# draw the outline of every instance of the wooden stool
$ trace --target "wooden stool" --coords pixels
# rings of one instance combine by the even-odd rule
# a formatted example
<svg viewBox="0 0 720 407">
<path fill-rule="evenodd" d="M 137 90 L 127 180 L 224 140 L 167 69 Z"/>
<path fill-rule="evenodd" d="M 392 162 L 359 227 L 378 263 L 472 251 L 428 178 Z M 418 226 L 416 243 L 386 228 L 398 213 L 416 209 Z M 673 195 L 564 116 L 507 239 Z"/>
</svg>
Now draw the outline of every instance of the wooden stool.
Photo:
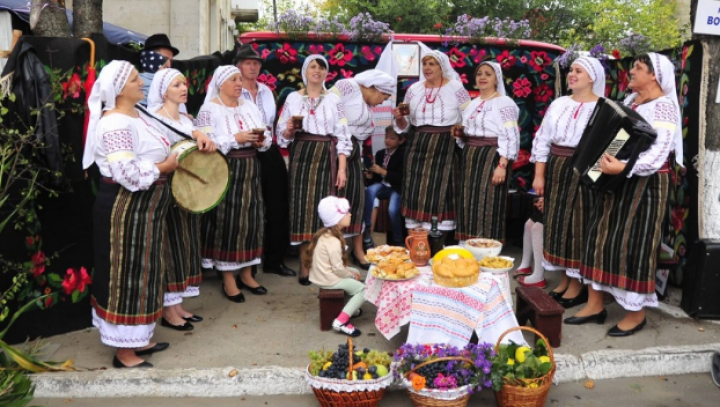
<svg viewBox="0 0 720 407">
<path fill-rule="evenodd" d="M 333 321 L 342 311 L 345 305 L 345 294 L 344 290 L 338 289 L 320 289 L 318 295 L 320 307 L 320 327 L 321 331 L 327 331 L 331 329 Z"/>
<path fill-rule="evenodd" d="M 529 320 L 535 328 L 548 338 L 550 345 L 554 348 L 559 347 L 561 343 L 562 331 L 562 317 L 565 309 L 557 302 L 541 289 L 537 287 L 529 287 L 517 286 L 516 291 L 517 302 L 516 305 L 516 315 L 520 326 L 524 325 Z M 536 334 L 535 341 L 538 339 Z"/>
</svg>

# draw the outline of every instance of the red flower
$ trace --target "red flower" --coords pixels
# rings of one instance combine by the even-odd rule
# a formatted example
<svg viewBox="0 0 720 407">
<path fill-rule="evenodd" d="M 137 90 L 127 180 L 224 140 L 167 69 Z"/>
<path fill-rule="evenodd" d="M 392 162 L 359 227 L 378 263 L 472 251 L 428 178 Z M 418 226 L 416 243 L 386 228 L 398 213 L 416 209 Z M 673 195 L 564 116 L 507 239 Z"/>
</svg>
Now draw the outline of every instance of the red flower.
<svg viewBox="0 0 720 407">
<path fill-rule="evenodd" d="M 256 49 L 260 46 L 259 45 L 258 43 L 252 43 L 252 46 L 254 50 L 258 50 Z"/>
<path fill-rule="evenodd" d="M 545 103 L 553 96 L 554 92 L 547 84 L 542 84 L 534 89 L 535 101 Z"/>
<path fill-rule="evenodd" d="M 49 308 L 52 304 L 53 302 L 53 298 L 52 296 L 45 298 L 45 308 Z"/>
<path fill-rule="evenodd" d="M 271 90 L 275 90 L 276 88 L 277 78 L 273 76 L 274 75 L 267 73 L 269 74 L 261 74 L 257 77 L 257 81 L 264 84 Z"/>
<path fill-rule="evenodd" d="M 330 64 L 334 65 L 343 66 L 353 58 L 353 53 L 345 50 L 345 46 L 341 43 L 339 43 L 329 52 L 330 60 L 329 59 Z"/>
<path fill-rule="evenodd" d="M 617 59 L 621 59 L 621 55 L 619 51 L 620 50 L 614 49 L 612 51 L 612 56 Z"/>
<path fill-rule="evenodd" d="M 80 76 L 75 72 L 68 81 L 62 84 L 64 98 L 72 97 L 73 98 L 78 98 L 82 89 L 82 85 Z"/>
<path fill-rule="evenodd" d="M 524 178 L 520 177 L 519 176 L 516 180 L 517 184 L 521 187 L 525 187 L 527 184 L 526 180 Z"/>
<path fill-rule="evenodd" d="M 617 78 L 618 86 L 618 90 L 621 92 L 625 92 L 629 83 L 628 74 L 627 76 L 627 71 L 623 69 L 619 70 L 618 71 Z"/>
<path fill-rule="evenodd" d="M 321 44 L 311 44 L 308 48 L 310 53 L 313 54 L 319 54 L 324 52 L 324 46 Z"/>
<path fill-rule="evenodd" d="M 267 59 L 271 53 L 272 52 L 268 49 L 266 48 L 262 50 L 261 55 L 261 56 L 263 59 Z"/>
<path fill-rule="evenodd" d="M 672 226 L 674 231 L 678 231 L 682 230 L 685 219 L 685 209 L 681 207 L 676 207 L 671 210 L 671 220 Z"/>
<path fill-rule="evenodd" d="M 433 28 L 436 29 L 440 29 L 444 26 L 443 25 L 442 23 L 437 23 L 433 25 Z"/>
<path fill-rule="evenodd" d="M 360 51 L 363 55 L 364 58 L 369 61 L 374 61 L 375 59 L 375 55 L 374 53 L 369 46 L 366 45 L 361 47 Z"/>
<path fill-rule="evenodd" d="M 341 74 L 343 77 L 344 78 L 352 78 L 354 74 L 352 70 L 348 70 L 340 69 Z"/>
<path fill-rule="evenodd" d="M 33 237 L 31 236 L 30 236 L 26 238 L 26 243 L 28 246 L 32 246 L 33 245 L 35 241 Z"/>
<path fill-rule="evenodd" d="M 460 75 L 461 82 L 464 84 L 466 84 L 468 83 L 467 74 L 464 73 Z"/>
<path fill-rule="evenodd" d="M 87 285 L 93 283 L 85 268 L 81 266 L 80 270 L 77 270 L 70 268 L 67 270 L 66 275 L 62 283 L 62 287 L 67 295 L 72 294 L 76 289 L 80 292 L 84 292 Z"/>
<path fill-rule="evenodd" d="M 467 54 L 461 52 L 456 46 L 449 51 L 448 56 L 450 61 L 453 68 L 461 68 L 466 66 L 465 57 L 466 59 Z"/>
<path fill-rule="evenodd" d="M 528 61 L 527 57 L 523 55 L 520 59 L 520 61 L 522 64 L 526 64 Z"/>
<path fill-rule="evenodd" d="M 531 51 L 531 57 L 529 61 L 530 65 L 534 68 L 536 72 L 541 72 L 546 68 L 544 67 L 548 65 L 552 62 L 545 51 Z"/>
<path fill-rule="evenodd" d="M 515 96 L 525 98 L 532 93 L 530 81 L 527 78 L 523 77 L 517 79 L 513 84 L 513 92 Z"/>
<path fill-rule="evenodd" d="M 477 64 L 481 63 L 483 59 L 483 57 L 487 55 L 487 53 L 485 49 L 478 50 L 474 48 L 470 50 L 470 54 L 472 58 L 474 63 Z"/>
<path fill-rule="evenodd" d="M 681 60 L 681 70 L 684 71 L 685 69 L 688 51 L 688 46 L 684 46 L 683 48 Z"/>
<path fill-rule="evenodd" d="M 281 63 L 285 64 L 292 63 L 296 63 L 297 59 L 296 54 L 297 56 L 298 51 L 292 48 L 292 46 L 288 43 L 284 43 L 282 48 L 279 48 L 276 52 L 277 56 L 281 62 Z"/>
<path fill-rule="evenodd" d="M 513 163 L 513 167 L 512 165 L 513 170 L 517 169 L 526 165 L 529 163 L 530 154 L 527 150 L 519 149 L 517 158 Z"/>
<path fill-rule="evenodd" d="M 46 261 L 46 257 L 42 251 L 38 251 L 37 253 L 32 256 L 31 261 L 33 265 L 32 269 L 32 273 L 35 279 L 39 276 L 44 273 L 45 269 Z"/>
<path fill-rule="evenodd" d="M 517 60 L 516 56 L 511 55 L 509 51 L 508 50 L 504 50 L 501 54 L 496 57 L 496 60 L 500 63 L 503 68 L 508 68 L 516 64 Z"/>
<path fill-rule="evenodd" d="M 326 83 L 331 82 L 337 77 L 338 73 L 339 72 L 334 71 L 332 72 L 328 72 L 325 81 Z"/>
</svg>

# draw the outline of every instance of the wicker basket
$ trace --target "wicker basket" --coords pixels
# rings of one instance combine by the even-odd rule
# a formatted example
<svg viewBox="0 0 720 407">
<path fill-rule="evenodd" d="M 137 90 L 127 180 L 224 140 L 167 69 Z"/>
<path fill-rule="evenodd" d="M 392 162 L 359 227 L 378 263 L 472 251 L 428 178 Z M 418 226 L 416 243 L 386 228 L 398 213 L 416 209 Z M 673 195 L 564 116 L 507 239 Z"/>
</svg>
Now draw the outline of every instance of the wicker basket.
<svg viewBox="0 0 720 407">
<path fill-rule="evenodd" d="M 539 378 L 531 379 L 522 379 L 528 384 L 536 383 L 539 387 L 533 388 L 525 386 L 520 386 L 506 378 L 503 387 L 500 391 L 495 392 L 496 401 L 499 407 L 541 407 L 545 405 L 549 393 L 556 367 L 553 352 L 548 340 L 542 333 L 530 327 L 522 326 L 509 329 L 500 336 L 496 345 L 496 351 L 497 351 L 503 338 L 508 334 L 515 331 L 522 330 L 533 332 L 544 340 L 548 349 L 549 357 L 552 364 L 552 368 L 547 374 Z"/>
<path fill-rule="evenodd" d="M 309 375 L 309 365 L 306 374 L 306 380 L 311 387 L 318 401 L 322 407 L 376 407 L 384 395 L 386 389 L 392 382 L 392 375 L 388 375 L 382 378 L 371 380 L 336 380 L 320 378 Z M 343 387 L 353 389 L 350 391 L 335 391 L 325 388 L 324 385 L 331 382 L 338 383 L 342 383 Z M 353 369 L 353 358 L 354 352 L 351 338 L 348 338 L 348 350 L 350 361 L 348 367 L 350 373 Z M 367 390 L 370 386 L 374 390 Z"/>
<path fill-rule="evenodd" d="M 464 386 L 460 388 L 459 397 L 451 399 L 442 399 L 433 397 L 433 393 L 439 394 L 439 393 L 448 391 L 436 390 L 427 390 L 415 391 L 412 387 L 406 383 L 408 393 L 412 403 L 416 407 L 465 407 L 470 397 L 469 386 Z M 406 382 L 409 376 L 416 370 L 424 366 L 437 362 L 455 360 L 473 363 L 470 359 L 459 357 L 443 357 L 424 362 L 416 366 L 416 367 L 403 375 Z"/>
</svg>

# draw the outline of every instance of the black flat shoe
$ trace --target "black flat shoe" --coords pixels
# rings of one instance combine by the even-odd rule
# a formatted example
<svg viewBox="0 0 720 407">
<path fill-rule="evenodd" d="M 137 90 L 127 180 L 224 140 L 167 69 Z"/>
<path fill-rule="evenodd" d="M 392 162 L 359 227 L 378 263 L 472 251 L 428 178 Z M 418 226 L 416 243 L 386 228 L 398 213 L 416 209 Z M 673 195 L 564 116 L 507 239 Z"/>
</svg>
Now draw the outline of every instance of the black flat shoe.
<svg viewBox="0 0 720 407">
<path fill-rule="evenodd" d="M 567 309 L 586 303 L 588 300 L 588 293 L 586 289 L 583 289 L 576 297 L 572 298 L 561 298 L 558 302 L 561 306 Z"/>
<path fill-rule="evenodd" d="M 312 283 L 309 281 L 309 277 L 299 277 L 298 280 L 299 285 L 308 286 Z"/>
<path fill-rule="evenodd" d="M 239 274 L 236 278 L 236 283 L 237 285 L 240 289 L 244 288 L 250 291 L 252 294 L 257 295 L 266 295 L 268 291 L 265 287 L 261 286 L 261 285 L 257 287 L 250 287 L 243 283 L 241 278 Z"/>
<path fill-rule="evenodd" d="M 617 337 L 624 337 L 633 335 L 633 334 L 642 330 L 646 324 L 646 319 L 643 319 L 643 321 L 635 327 L 631 329 L 626 331 L 622 330 L 616 325 L 606 332 L 608 336 Z"/>
<path fill-rule="evenodd" d="M 196 314 L 193 315 L 189 317 L 182 317 L 182 319 L 188 322 L 199 322 L 203 321 L 203 317 L 200 316 Z"/>
<path fill-rule="evenodd" d="M 353 263 L 364 270 L 369 270 L 371 263 L 367 262 L 368 263 L 363 263 L 353 254 L 355 253 L 351 253 L 351 257 L 353 261 Z"/>
<path fill-rule="evenodd" d="M 273 266 L 269 267 L 263 266 L 263 272 L 265 273 L 276 274 L 282 276 L 297 276 L 297 272 L 283 264 L 281 264 L 277 267 Z"/>
<path fill-rule="evenodd" d="M 575 316 L 564 319 L 564 323 L 570 325 L 580 325 L 591 322 L 594 322 L 598 324 L 603 324 L 607 317 L 607 312 L 604 308 L 600 313 L 584 317 L 575 317 Z"/>
<path fill-rule="evenodd" d="M 137 356 L 149 355 L 158 352 L 166 350 L 169 346 L 169 343 L 165 342 L 157 342 L 153 347 L 141 350 L 134 351 Z"/>
<path fill-rule="evenodd" d="M 561 292 L 551 291 L 548 293 L 550 297 L 559 302 L 562 297 L 566 291 L 567 290 L 565 290 Z"/>
<path fill-rule="evenodd" d="M 245 302 L 245 298 L 242 292 L 236 295 L 232 296 L 229 295 L 225 290 L 224 283 L 222 287 L 223 294 L 224 294 L 226 298 L 233 302 L 237 303 L 241 303 Z"/>
<path fill-rule="evenodd" d="M 112 363 L 114 368 L 152 368 L 153 366 L 152 364 L 146 361 L 144 361 L 141 363 L 137 365 L 131 366 L 127 366 L 124 364 L 115 356 Z"/>
<path fill-rule="evenodd" d="M 170 323 L 163 317 L 161 320 L 161 326 L 171 328 L 175 330 L 182 331 L 190 331 L 194 329 L 194 327 L 190 322 L 186 322 L 182 325 L 174 325 Z"/>
</svg>

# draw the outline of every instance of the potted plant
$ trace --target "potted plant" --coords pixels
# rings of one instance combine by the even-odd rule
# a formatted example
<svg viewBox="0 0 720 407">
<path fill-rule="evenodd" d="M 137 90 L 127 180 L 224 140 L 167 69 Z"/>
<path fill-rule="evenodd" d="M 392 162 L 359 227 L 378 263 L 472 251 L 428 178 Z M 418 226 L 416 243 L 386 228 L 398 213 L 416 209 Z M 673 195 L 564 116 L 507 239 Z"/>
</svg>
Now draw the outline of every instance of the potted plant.
<svg viewBox="0 0 720 407">
<path fill-rule="evenodd" d="M 402 380 L 414 405 L 419 406 L 437 406 L 458 407 L 465 406 L 472 392 L 491 387 L 492 383 L 490 377 L 492 369 L 492 359 L 495 354 L 491 344 L 469 344 L 461 348 L 455 347 L 445 344 L 421 344 L 415 345 L 406 343 L 398 349 L 395 355 L 396 373 Z"/>
</svg>

